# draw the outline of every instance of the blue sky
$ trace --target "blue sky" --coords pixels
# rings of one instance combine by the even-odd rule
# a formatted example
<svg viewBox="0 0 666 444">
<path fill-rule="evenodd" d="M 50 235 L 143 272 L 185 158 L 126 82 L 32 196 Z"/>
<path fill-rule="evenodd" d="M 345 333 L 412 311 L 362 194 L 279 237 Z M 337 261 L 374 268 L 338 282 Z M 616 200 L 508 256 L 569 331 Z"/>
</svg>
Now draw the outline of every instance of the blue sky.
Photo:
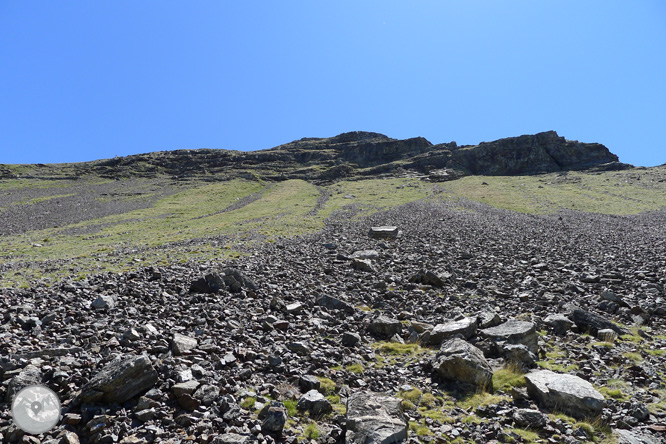
<svg viewBox="0 0 666 444">
<path fill-rule="evenodd" d="M 474 144 L 504 137 L 554 130 L 568 139 L 603 143 L 624 162 L 651 167 L 666 161 L 666 4 L 663 0 L 443 1 L 340 0 L 332 1 L 87 1 L 8 1 L 0 1 L 0 163 L 72 162 L 154 151 L 187 148 L 264 149 L 304 137 L 326 137 L 353 130 L 376 131 L 395 138 L 423 136 L 434 143 Z"/>
</svg>

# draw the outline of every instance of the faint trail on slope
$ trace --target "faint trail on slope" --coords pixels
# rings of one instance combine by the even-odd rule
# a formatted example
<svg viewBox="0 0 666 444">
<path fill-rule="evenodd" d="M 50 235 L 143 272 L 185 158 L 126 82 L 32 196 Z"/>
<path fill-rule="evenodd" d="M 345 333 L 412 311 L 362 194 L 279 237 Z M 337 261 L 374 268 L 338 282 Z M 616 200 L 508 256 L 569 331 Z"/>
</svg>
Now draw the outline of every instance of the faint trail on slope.
<svg viewBox="0 0 666 444">
<path fill-rule="evenodd" d="M 260 199 L 264 194 L 266 192 L 273 188 L 275 184 L 271 184 L 264 187 L 261 191 L 251 194 L 239 199 L 235 202 L 222 210 L 215 212 L 199 216 L 189 219 L 190 220 L 195 220 L 213 216 L 227 212 L 233 211 L 239 209 L 256 201 Z"/>
<path fill-rule="evenodd" d="M 307 213 L 308 216 L 316 216 L 317 214 L 323 207 L 330 197 L 331 193 L 325 188 L 320 186 L 316 186 L 316 187 L 320 194 L 318 197 L 314 208 Z"/>
</svg>

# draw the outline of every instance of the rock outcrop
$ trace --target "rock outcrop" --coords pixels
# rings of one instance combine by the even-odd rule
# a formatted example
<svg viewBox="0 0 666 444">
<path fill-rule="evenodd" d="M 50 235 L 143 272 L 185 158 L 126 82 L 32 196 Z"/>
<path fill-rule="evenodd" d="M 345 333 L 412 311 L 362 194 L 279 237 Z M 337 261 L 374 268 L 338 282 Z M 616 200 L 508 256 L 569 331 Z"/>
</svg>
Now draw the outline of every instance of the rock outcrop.
<svg viewBox="0 0 666 444">
<path fill-rule="evenodd" d="M 124 177 L 153 177 L 164 175 L 180 178 L 205 177 L 211 180 L 238 178 L 273 180 L 299 179 L 328 182 L 347 177 L 376 176 L 386 174 L 394 175 L 409 170 L 429 176 L 430 180 L 439 181 L 452 180 L 465 175 L 516 175 L 590 169 L 622 169 L 632 167 L 618 162 L 618 157 L 610 152 L 604 145 L 567 140 L 553 131 L 507 138 L 471 146 L 459 146 L 454 142 L 435 145 L 421 137 L 398 140 L 376 133 L 355 131 L 328 138 L 305 138 L 270 149 L 246 152 L 213 149 L 179 150 L 149 153 L 63 166 L 54 165 L 29 166 L 22 177 L 43 177 L 56 174 L 72 177 L 90 174 L 113 178 Z M 0 164 L 0 177 L 12 176 L 11 169 Z"/>
</svg>

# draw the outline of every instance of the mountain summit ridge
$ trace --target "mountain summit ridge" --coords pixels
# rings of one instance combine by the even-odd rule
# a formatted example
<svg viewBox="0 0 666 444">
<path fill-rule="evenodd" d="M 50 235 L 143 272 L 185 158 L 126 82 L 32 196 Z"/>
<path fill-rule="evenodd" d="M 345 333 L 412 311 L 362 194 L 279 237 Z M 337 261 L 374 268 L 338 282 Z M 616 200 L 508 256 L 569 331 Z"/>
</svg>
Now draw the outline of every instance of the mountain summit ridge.
<svg viewBox="0 0 666 444">
<path fill-rule="evenodd" d="M 74 164 L 32 165 L 24 172 L 23 177 L 37 177 L 41 174 L 68 174 L 72 177 L 91 174 L 109 178 L 128 177 L 155 177 L 159 175 L 168 175 L 181 178 L 206 176 L 212 180 L 222 180 L 240 177 L 250 177 L 273 181 L 291 179 L 300 179 L 322 182 L 327 182 L 346 177 L 370 177 L 411 173 L 431 176 L 433 180 L 444 180 L 469 175 L 525 175 L 574 170 L 614 170 L 632 168 L 631 165 L 620 163 L 618 157 L 602 144 L 568 140 L 553 131 L 500 139 L 475 145 L 458 146 L 456 142 L 434 144 L 422 137 L 395 139 L 379 133 L 360 131 L 351 131 L 327 138 L 303 138 L 269 149 L 253 151 L 239 151 L 216 149 L 187 149 L 154 152 Z M 9 166 L 0 166 L 0 178 L 9 178 L 17 176 Z"/>
</svg>

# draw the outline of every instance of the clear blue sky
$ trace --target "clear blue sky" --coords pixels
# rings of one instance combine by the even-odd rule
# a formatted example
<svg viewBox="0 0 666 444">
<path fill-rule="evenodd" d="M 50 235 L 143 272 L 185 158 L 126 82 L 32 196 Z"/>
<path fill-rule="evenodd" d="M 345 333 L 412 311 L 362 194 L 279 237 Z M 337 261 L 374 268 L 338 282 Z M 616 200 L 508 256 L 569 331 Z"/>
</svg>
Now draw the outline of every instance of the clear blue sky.
<svg viewBox="0 0 666 444">
<path fill-rule="evenodd" d="M 147 1 L 52 1 L 0 0 L 0 163 L 73 162 L 161 150 L 187 148 L 264 149 L 304 137 L 326 137 L 353 130 L 377 131 L 395 138 L 423 136 L 435 143 L 455 141 L 462 145 L 554 129 L 567 139 L 604 143 L 626 163 L 648 166 L 666 163 L 666 2 L 662 0 L 442 1 L 341 0 L 329 1 Z"/>
</svg>

